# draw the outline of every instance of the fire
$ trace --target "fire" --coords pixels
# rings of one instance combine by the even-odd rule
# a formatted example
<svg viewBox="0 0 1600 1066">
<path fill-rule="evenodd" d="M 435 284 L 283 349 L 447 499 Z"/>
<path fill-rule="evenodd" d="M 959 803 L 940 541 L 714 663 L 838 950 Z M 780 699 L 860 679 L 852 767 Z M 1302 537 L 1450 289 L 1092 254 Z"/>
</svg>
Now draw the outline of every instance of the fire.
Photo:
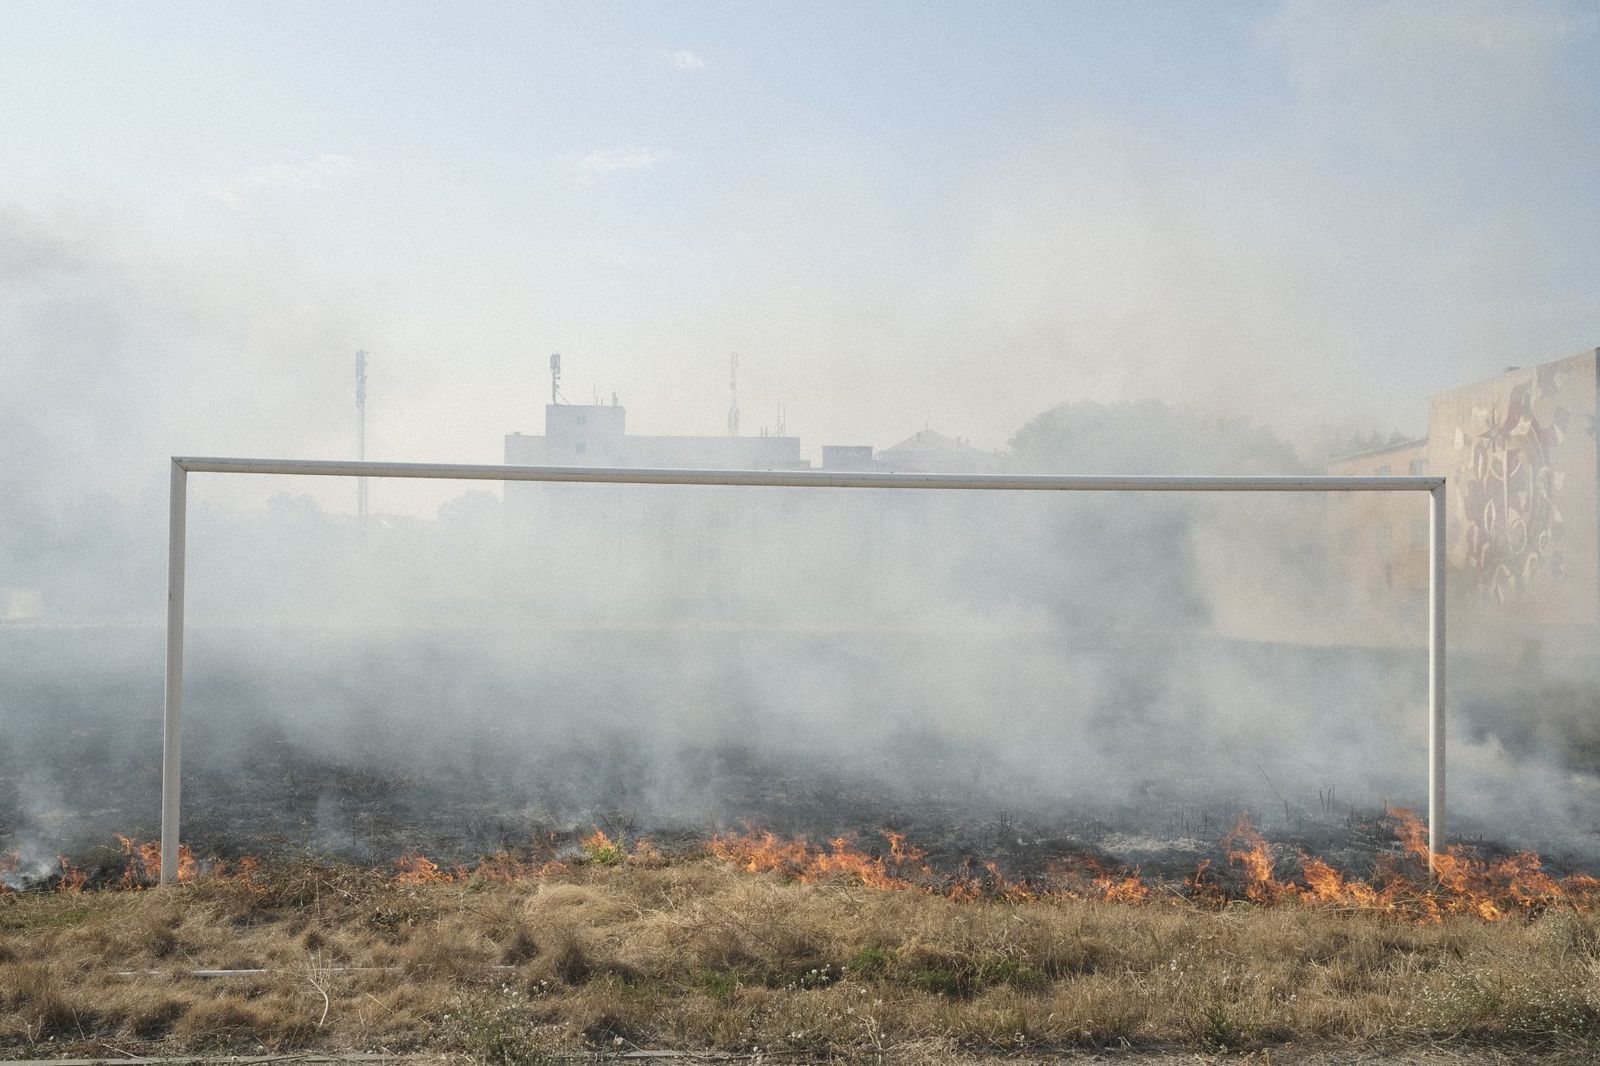
<svg viewBox="0 0 1600 1066">
<path fill-rule="evenodd" d="M 121 879 L 120 887 L 131 889 L 141 888 L 160 881 L 162 870 L 161 844 L 157 841 L 141 841 L 117 833 L 116 838 L 128 860 Z M 178 868 L 176 877 L 177 881 L 192 881 L 199 875 L 199 864 L 188 845 L 180 845 Z"/>
<path fill-rule="evenodd" d="M 1277 879 L 1270 845 L 1242 818 L 1225 843 L 1228 861 L 1243 867 L 1246 898 L 1265 904 L 1289 901 L 1398 915 L 1415 921 L 1438 922 L 1451 915 L 1470 915 L 1489 922 L 1538 913 L 1553 904 L 1564 904 L 1588 911 L 1600 903 L 1600 880 L 1582 874 L 1558 880 L 1547 873 L 1538 855 L 1526 851 L 1495 862 L 1478 858 L 1456 845 L 1440 855 L 1429 855 L 1426 827 L 1412 810 L 1392 808 L 1387 812 L 1405 857 L 1410 858 L 1418 873 L 1410 876 L 1395 859 L 1381 859 L 1372 880 L 1349 879 L 1323 860 L 1302 854 L 1298 859 L 1304 885 Z M 1203 894 L 1204 868 L 1193 881 L 1198 896 Z"/>
<path fill-rule="evenodd" d="M 1150 889 L 1136 871 L 1119 876 L 1109 876 L 1097 878 L 1093 881 L 1093 885 L 1102 898 L 1108 902 L 1128 904 L 1145 903 L 1150 897 Z"/>
<path fill-rule="evenodd" d="M 1381 891 L 1369 883 L 1358 880 L 1349 880 L 1325 862 L 1302 854 L 1300 860 L 1302 875 L 1308 884 L 1296 892 L 1303 902 L 1328 906 L 1347 906 L 1359 909 L 1394 911 L 1396 904 L 1396 890 L 1403 884 L 1398 881 L 1392 882 L 1388 889 Z"/>
<path fill-rule="evenodd" d="M 1408 921 L 1436 923 L 1455 915 L 1490 921 L 1536 915 L 1554 904 L 1586 912 L 1600 910 L 1600 878 L 1584 875 L 1555 878 L 1532 851 L 1490 861 L 1458 846 L 1437 857 L 1428 855 L 1426 827 L 1411 810 L 1387 811 L 1399 849 L 1380 856 L 1369 878 L 1350 876 L 1324 860 L 1299 852 L 1297 876 L 1278 873 L 1297 864 L 1282 854 L 1243 816 L 1221 842 L 1227 866 L 1223 871 L 1203 861 L 1191 878 L 1168 887 L 1161 897 L 1171 903 L 1218 907 L 1240 898 L 1265 906 L 1303 905 L 1384 914 Z M 884 829 L 882 850 L 866 850 L 844 835 L 815 846 L 804 838 L 785 839 L 767 830 L 712 835 L 705 848 L 713 858 L 748 874 L 772 874 L 804 884 L 843 883 L 884 891 L 911 891 L 963 901 L 1000 901 L 1026 905 L 1083 899 L 1118 904 L 1149 904 L 1158 889 L 1135 870 L 1112 868 L 1090 855 L 1065 856 L 1050 863 L 1042 877 L 1016 879 L 994 862 L 967 861 L 956 873 L 939 873 L 929 864 L 927 851 L 910 843 L 902 832 Z M 665 856 L 646 839 L 628 843 L 597 828 L 577 837 L 554 833 L 533 841 L 526 851 L 503 850 L 472 865 L 444 865 L 418 852 L 402 853 L 387 876 L 396 884 L 417 885 L 535 880 L 567 871 L 573 862 L 594 866 L 666 862 Z M 160 844 L 118 835 L 124 862 L 120 875 L 108 881 L 58 856 L 59 873 L 42 878 L 62 892 L 81 892 L 92 886 L 139 890 L 160 881 Z M 260 886 L 261 862 L 249 855 L 230 864 L 210 859 L 203 866 L 185 845 L 180 850 L 178 880 L 226 880 Z M 13 892 L 27 883 L 18 852 L 0 853 L 0 892 Z M 561 856 L 574 842 L 581 853 L 575 861 Z"/>
<path fill-rule="evenodd" d="M 1241 815 L 1224 841 L 1225 854 L 1229 861 L 1243 866 L 1246 878 L 1246 897 L 1251 901 L 1264 904 L 1276 904 L 1294 892 L 1293 887 L 1274 878 L 1275 862 L 1270 846 L 1245 815 Z"/>
<path fill-rule="evenodd" d="M 622 861 L 626 856 L 626 851 L 597 825 L 592 833 L 580 839 L 579 844 L 589 861 L 599 865 L 611 865 Z"/>
<path fill-rule="evenodd" d="M 885 833 L 890 845 L 890 858 L 886 860 L 855 848 L 847 836 L 830 840 L 828 849 L 814 848 L 802 837 L 783 842 L 770 831 L 715 835 L 706 845 L 712 855 L 748 873 L 774 872 L 804 883 L 843 879 L 877 889 L 906 889 L 915 887 L 903 874 L 926 872 L 920 862 L 924 853 L 919 849 L 906 847 L 903 835 Z"/>
<path fill-rule="evenodd" d="M 830 840 L 826 848 L 813 846 L 803 838 L 784 840 L 767 830 L 715 835 L 708 843 L 708 851 L 716 858 L 748 874 L 773 873 L 806 884 L 840 880 L 875 889 L 940 894 L 957 901 L 996 900 L 1015 903 L 1032 903 L 1051 899 L 1089 898 L 1128 903 L 1144 902 L 1151 891 L 1136 871 L 1110 872 L 1093 860 L 1054 864 L 1044 886 L 1008 877 L 994 861 L 967 864 L 957 875 L 940 877 L 926 862 L 927 851 L 908 843 L 904 835 L 890 829 L 882 833 L 888 845 L 888 856 L 872 854 L 855 846 L 847 836 Z"/>
<path fill-rule="evenodd" d="M 925 850 L 907 844 L 904 834 L 891 830 L 883 830 L 883 835 L 889 844 L 891 861 L 898 866 L 907 864 L 920 863 L 926 856 Z"/>
<path fill-rule="evenodd" d="M 1090 854 L 1052 861 L 1047 867 L 1046 889 L 1041 896 L 1047 899 L 1084 899 L 1133 904 L 1146 902 L 1150 898 L 1151 888 L 1143 879 L 1139 871 L 1126 869 L 1112 870 Z"/>
<path fill-rule="evenodd" d="M 1600 881 L 1582 874 L 1558 881 L 1545 872 L 1539 855 L 1524 851 L 1494 863 L 1472 857 L 1457 845 L 1432 858 L 1433 876 L 1444 896 L 1443 909 L 1448 913 L 1469 913 L 1492 922 L 1515 913 L 1538 911 L 1557 903 L 1591 906 L 1600 901 Z M 1407 853 L 1426 865 L 1429 860 L 1426 828 L 1412 810 L 1392 809 L 1387 813 L 1396 823 L 1396 834 Z"/>
<path fill-rule="evenodd" d="M 80 892 L 85 888 L 88 878 L 87 872 L 73 865 L 66 856 L 58 856 L 57 861 L 60 868 L 60 877 L 57 884 L 58 891 L 67 892 Z"/>
<path fill-rule="evenodd" d="M 401 884 L 431 884 L 457 880 L 456 871 L 443 871 L 439 865 L 420 853 L 406 852 L 396 859 L 394 880 Z"/>
</svg>

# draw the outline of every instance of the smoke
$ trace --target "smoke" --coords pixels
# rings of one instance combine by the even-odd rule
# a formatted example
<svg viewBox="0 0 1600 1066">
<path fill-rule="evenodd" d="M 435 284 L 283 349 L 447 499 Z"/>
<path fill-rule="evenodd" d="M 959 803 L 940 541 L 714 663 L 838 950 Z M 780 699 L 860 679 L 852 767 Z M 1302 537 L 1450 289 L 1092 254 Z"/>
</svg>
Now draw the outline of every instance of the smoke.
<svg viewBox="0 0 1600 1066">
<path fill-rule="evenodd" d="M 555 209 L 585 223 L 477 248 L 442 209 L 420 229 L 361 200 L 394 265 L 372 277 L 322 226 L 386 171 L 342 152 L 310 152 L 323 177 L 305 181 L 268 162 L 227 187 L 228 210 L 175 235 L 130 205 L 32 200 L 0 209 L 0 588 L 38 596 L 0 627 L 0 846 L 40 854 L 155 826 L 167 463 L 173 453 L 332 457 L 352 451 L 350 354 L 375 350 L 372 455 L 494 462 L 501 433 L 530 429 L 544 350 L 577 341 L 625 394 L 635 426 L 672 433 L 719 425 L 724 359 L 671 353 L 750 352 L 747 410 L 783 399 L 809 442 L 890 442 L 928 421 L 1006 450 L 1019 470 L 1124 473 L 1285 473 L 1316 469 L 1330 433 L 1419 426 L 1427 392 L 1519 363 L 1593 346 L 1594 98 L 1574 91 L 1596 34 L 1593 17 L 1564 8 L 1477 4 L 1445 18 L 1404 4 L 1348 9 L 1290 2 L 1254 30 L 1272 84 L 1228 83 L 1208 128 L 1168 115 L 1164 96 L 1133 112 L 1078 103 L 994 127 L 953 176 L 921 184 L 895 148 L 845 143 L 767 146 L 808 190 L 799 200 L 775 192 L 773 168 L 664 149 L 650 179 L 683 182 L 684 217 L 652 239 L 643 209 L 602 182 L 564 185 Z M 542 825 L 601 820 L 694 828 L 743 820 L 974 823 L 1021 813 L 1075 831 L 1095 817 L 1142 829 L 1252 805 L 1292 826 L 1335 790 L 1345 806 L 1422 800 L 1425 670 L 1417 643 L 1372 646 L 1330 560 L 1322 499 L 1025 496 L 542 487 L 508 508 L 494 492 L 374 486 L 375 518 L 358 526 L 345 482 L 196 477 L 191 504 L 190 834 L 216 847 L 259 840 L 376 856 L 425 840 L 473 849 Z M 1465 641 L 1453 654 L 1453 809 L 1482 833 L 1594 852 L 1593 663 L 1552 653 L 1510 663 Z M 1396 593 L 1376 631 L 1422 635 L 1424 604 Z M 695 181 L 719 192 L 711 205 L 688 197 Z"/>
<path fill-rule="evenodd" d="M 1094 822 L 1136 831 L 1225 819 L 1246 806 L 1287 829 L 1346 811 L 1421 800 L 1425 749 L 1423 659 L 1418 647 L 1369 648 L 1340 616 L 1350 609 L 1326 560 L 1323 500 L 1303 498 L 961 494 L 583 486 L 509 486 L 509 499 L 469 490 L 427 520 L 379 514 L 365 525 L 302 494 L 281 491 L 261 507 L 198 506 L 190 519 L 187 834 L 205 850 L 289 845 L 378 860 L 411 846 L 469 853 L 525 838 L 533 826 L 591 823 L 688 833 L 750 820 L 808 830 L 892 822 L 946 829 L 1014 816 L 1087 837 Z M 9 838 L 61 850 L 153 824 L 159 763 L 160 625 L 154 610 L 118 625 L 80 598 L 53 616 L 78 628 L 16 627 L 4 632 Z M 1023 470 L 1298 472 L 1304 461 L 1261 426 L 1149 404 L 1066 404 L 1043 413 L 1016 433 L 1013 461 Z M 1457 744 L 1457 811 L 1464 824 L 1526 841 L 1588 849 L 1578 815 L 1593 794 L 1593 778 L 1546 760 L 1544 747 L 1486 715 Z M 1422 630 L 1421 604 L 1400 597 L 1390 607 Z M 1316 807 L 1318 793 L 1343 797 L 1336 812 Z"/>
</svg>

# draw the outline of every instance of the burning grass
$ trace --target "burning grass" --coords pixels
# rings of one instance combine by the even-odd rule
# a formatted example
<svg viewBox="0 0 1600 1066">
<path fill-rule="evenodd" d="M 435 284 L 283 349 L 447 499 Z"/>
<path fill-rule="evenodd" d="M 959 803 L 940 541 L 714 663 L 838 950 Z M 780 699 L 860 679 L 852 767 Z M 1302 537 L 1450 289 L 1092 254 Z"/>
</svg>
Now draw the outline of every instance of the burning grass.
<svg viewBox="0 0 1600 1066">
<path fill-rule="evenodd" d="M 1423 837 L 1414 817 L 1394 812 L 1400 847 L 1367 878 L 1350 878 L 1311 856 L 1283 856 L 1243 821 L 1228 835 L 1220 862 L 1170 884 L 1083 858 L 1064 858 L 1033 877 L 1010 879 L 992 863 L 936 871 L 924 852 L 893 832 L 871 851 L 842 838 L 821 846 L 755 831 L 713 837 L 699 853 L 674 856 L 600 832 L 451 867 L 412 853 L 384 871 L 314 863 L 203 863 L 185 855 L 176 890 L 131 892 L 159 877 L 158 851 L 130 839 L 84 866 L 63 863 L 51 890 L 0 893 L 0 1048 L 98 1055 L 105 1046 L 150 1053 L 303 1049 L 459 1051 L 502 1064 L 565 1053 L 638 1047 L 781 1052 L 801 1057 L 938 1057 L 946 1053 L 1045 1053 L 1069 1047 L 1230 1048 L 1382 1041 L 1399 1044 L 1462 1040 L 1524 1052 L 1555 1047 L 1586 1056 L 1600 1044 L 1600 894 L 1593 878 L 1552 878 L 1532 855 L 1491 862 L 1453 851 L 1430 882 L 1419 870 Z M 253 971 L 203 978 L 198 970 Z"/>
</svg>

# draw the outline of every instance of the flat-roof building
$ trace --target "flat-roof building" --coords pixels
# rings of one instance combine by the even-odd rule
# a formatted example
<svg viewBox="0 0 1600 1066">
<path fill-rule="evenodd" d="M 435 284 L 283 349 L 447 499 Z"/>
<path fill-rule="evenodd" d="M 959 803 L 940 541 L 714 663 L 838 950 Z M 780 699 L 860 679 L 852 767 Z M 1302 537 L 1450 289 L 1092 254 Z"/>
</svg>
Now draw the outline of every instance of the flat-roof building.
<svg viewBox="0 0 1600 1066">
<path fill-rule="evenodd" d="M 626 408 L 619 405 L 548 404 L 545 408 L 545 434 L 509 433 L 505 439 L 505 462 L 510 465 L 592 466 L 638 468 L 754 469 L 759 470 L 801 469 L 810 466 L 800 455 L 800 438 L 791 436 L 645 436 L 626 433 Z"/>
</svg>

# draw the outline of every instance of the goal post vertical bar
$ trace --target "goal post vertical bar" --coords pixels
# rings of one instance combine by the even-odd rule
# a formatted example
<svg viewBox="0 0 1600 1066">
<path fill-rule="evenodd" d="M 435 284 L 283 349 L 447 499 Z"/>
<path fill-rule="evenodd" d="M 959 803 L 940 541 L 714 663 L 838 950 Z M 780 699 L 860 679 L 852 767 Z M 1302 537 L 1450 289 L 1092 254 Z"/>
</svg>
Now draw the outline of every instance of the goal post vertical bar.
<svg viewBox="0 0 1600 1066">
<path fill-rule="evenodd" d="M 165 688 L 163 735 L 160 884 L 175 882 L 179 866 L 181 766 L 181 725 L 183 677 L 187 469 L 175 458 L 171 465 Z"/>
<path fill-rule="evenodd" d="M 1445 485 L 1441 483 L 1430 488 L 1429 535 L 1429 725 L 1428 822 L 1430 862 L 1445 851 L 1447 830 L 1445 808 L 1446 778 L 1445 662 L 1446 624 L 1445 601 L 1446 577 L 1445 557 L 1446 497 Z"/>
</svg>

